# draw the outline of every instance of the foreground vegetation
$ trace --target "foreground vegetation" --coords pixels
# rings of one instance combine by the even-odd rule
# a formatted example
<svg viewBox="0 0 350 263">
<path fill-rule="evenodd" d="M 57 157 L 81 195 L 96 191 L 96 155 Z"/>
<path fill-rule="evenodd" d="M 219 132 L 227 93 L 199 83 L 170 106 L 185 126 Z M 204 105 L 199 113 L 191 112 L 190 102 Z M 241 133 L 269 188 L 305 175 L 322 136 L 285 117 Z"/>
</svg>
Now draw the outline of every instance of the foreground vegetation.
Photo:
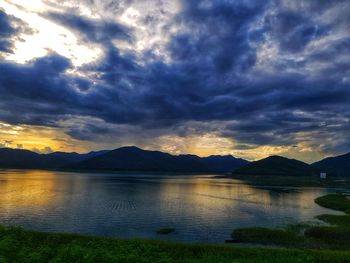
<svg viewBox="0 0 350 263">
<path fill-rule="evenodd" d="M 1 226 L 0 229 L 0 262 L 22 262 L 20 263 L 31 262 L 39 263 L 42 262 L 96 262 L 101 263 L 105 262 L 142 263 L 150 262 L 155 263 L 179 262 L 188 263 L 210 262 L 221 263 L 285 262 L 287 263 L 302 262 L 350 262 L 350 251 L 331 251 L 265 248 L 245 248 L 233 247 L 229 245 L 224 246 L 204 245 L 180 244 L 168 242 L 140 240 L 121 240 L 109 238 L 102 238 L 82 236 L 70 234 L 64 234 L 44 233 L 25 230 L 20 228 L 8 227 Z"/>
<path fill-rule="evenodd" d="M 315 217 L 329 225 L 315 225 L 301 224 L 291 225 L 283 229 L 255 228 L 249 228 L 237 229 L 233 231 L 232 236 L 239 241 L 246 242 L 264 244 L 271 244 L 292 247 L 305 248 L 346 249 L 350 250 L 350 199 L 343 195 L 339 194 L 330 194 L 316 199 L 315 202 L 321 206 L 347 213 L 343 215 L 320 215 Z"/>
</svg>

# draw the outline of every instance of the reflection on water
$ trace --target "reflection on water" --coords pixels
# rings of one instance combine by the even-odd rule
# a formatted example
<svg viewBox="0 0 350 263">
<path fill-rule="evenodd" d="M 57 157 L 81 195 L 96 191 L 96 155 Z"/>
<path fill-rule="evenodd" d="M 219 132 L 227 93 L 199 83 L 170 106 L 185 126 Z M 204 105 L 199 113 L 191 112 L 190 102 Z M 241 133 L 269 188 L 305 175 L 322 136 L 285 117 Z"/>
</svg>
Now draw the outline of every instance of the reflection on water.
<svg viewBox="0 0 350 263">
<path fill-rule="evenodd" d="M 281 226 L 294 222 L 312 220 L 315 215 L 332 211 L 316 206 L 313 201 L 315 197 L 328 193 L 326 189 L 301 188 L 297 189 L 277 188 L 255 188 L 234 180 L 207 176 L 169 176 L 97 174 L 84 174 L 44 171 L 6 171 L 0 171 L 0 224 L 14 224 L 37 230 L 73 232 L 87 234 L 115 236 L 125 238 L 135 237 L 146 238 L 164 238 L 183 241 L 208 242 L 222 242 L 229 237 L 231 231 L 237 227 L 260 226 Z M 159 236 L 154 232 L 162 227 L 172 227 L 176 229 L 177 233 L 167 236 Z"/>
</svg>

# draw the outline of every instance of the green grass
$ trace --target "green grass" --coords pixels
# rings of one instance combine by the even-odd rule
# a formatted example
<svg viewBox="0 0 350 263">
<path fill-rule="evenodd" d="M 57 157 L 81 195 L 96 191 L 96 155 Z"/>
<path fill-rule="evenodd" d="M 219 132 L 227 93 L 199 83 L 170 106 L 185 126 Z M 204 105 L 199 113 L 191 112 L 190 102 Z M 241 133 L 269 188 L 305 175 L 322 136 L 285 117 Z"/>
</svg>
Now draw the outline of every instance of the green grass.
<svg viewBox="0 0 350 263">
<path fill-rule="evenodd" d="M 291 224 L 287 225 L 285 229 L 288 231 L 293 233 L 297 235 L 302 235 L 304 233 L 305 229 L 309 228 L 312 225 L 305 223 L 298 223 L 296 224 Z"/>
<path fill-rule="evenodd" d="M 332 226 L 315 226 L 310 228 L 305 231 L 305 236 L 309 237 L 330 245 L 339 247 L 350 248 L 350 199 L 344 195 L 338 194 L 330 194 L 325 196 L 317 198 L 315 202 L 321 206 L 332 209 L 344 212 L 348 214 L 340 215 L 332 215 L 326 214 L 317 216 L 316 218 L 327 223 Z"/>
<path fill-rule="evenodd" d="M 316 216 L 316 218 L 330 224 L 330 226 L 324 226 L 304 224 L 289 225 L 284 229 L 254 228 L 244 228 L 234 230 L 232 234 L 233 238 L 245 242 L 263 244 L 279 245 L 284 246 L 304 248 L 317 248 L 340 249 L 350 249 L 350 215 L 346 214 L 342 215 L 330 215 L 327 214 Z M 337 194 L 331 194 L 315 199 L 315 202 L 321 206 L 340 211 L 348 212 L 350 207 L 350 200 L 345 195 Z"/>
<path fill-rule="evenodd" d="M 305 235 L 306 237 L 311 238 L 315 240 L 314 244 L 315 243 L 319 244 L 321 246 L 327 245 L 327 247 L 332 248 L 345 248 L 350 249 L 350 227 L 344 227 L 322 226 L 315 226 L 307 229 L 306 228 Z"/>
<path fill-rule="evenodd" d="M 241 248 L 228 245 L 181 244 L 169 242 L 142 240 L 121 240 L 110 238 L 103 238 L 83 236 L 71 234 L 64 234 L 44 233 L 25 230 L 21 228 L 7 227 L 0 226 L 0 263 L 17 262 L 26 263 L 33 262 L 37 263 L 46 262 L 58 263 L 71 262 L 102 263 L 106 262 L 111 263 L 132 263 L 136 262 L 141 263 L 209 263 L 213 262 L 218 263 L 252 263 L 258 262 L 265 263 L 269 262 L 273 263 L 282 262 L 290 263 L 303 262 L 317 262 L 322 263 L 330 262 L 341 263 L 350 262 L 350 251 L 309 250 L 287 249 L 249 248 Z"/>
<path fill-rule="evenodd" d="M 325 214 L 317 216 L 316 217 L 316 218 L 329 224 L 337 226 L 350 226 L 350 215 L 334 215 Z"/>
<path fill-rule="evenodd" d="M 175 229 L 173 228 L 162 228 L 158 230 L 157 233 L 160 234 L 166 235 L 171 233 L 175 232 Z"/>
<path fill-rule="evenodd" d="M 282 229 L 272 229 L 260 227 L 253 228 L 245 228 L 237 229 L 233 231 L 231 236 L 238 241 L 245 242 L 250 242 L 262 244 L 269 244 L 289 246 L 295 246 L 303 243 L 303 238 L 294 232 Z"/>
<path fill-rule="evenodd" d="M 346 195 L 336 194 L 328 194 L 330 195 L 323 196 L 316 199 L 315 200 L 316 203 L 321 206 L 331 209 L 345 212 L 349 212 L 350 210 L 350 199 L 345 196 Z"/>
</svg>

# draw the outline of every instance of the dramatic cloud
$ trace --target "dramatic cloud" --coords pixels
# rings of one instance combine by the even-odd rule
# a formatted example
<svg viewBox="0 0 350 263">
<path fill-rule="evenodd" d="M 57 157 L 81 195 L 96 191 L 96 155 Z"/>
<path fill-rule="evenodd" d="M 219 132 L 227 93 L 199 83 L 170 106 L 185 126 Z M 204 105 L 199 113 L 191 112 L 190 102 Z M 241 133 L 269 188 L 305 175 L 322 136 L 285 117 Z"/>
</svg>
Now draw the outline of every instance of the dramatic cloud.
<svg viewBox="0 0 350 263">
<path fill-rule="evenodd" d="M 30 29 L 28 29 L 25 23 L 19 19 L 13 16 L 9 15 L 7 15 L 5 11 L 0 7 L 0 58 L 1 56 L 1 52 L 8 53 L 13 53 L 14 43 L 19 40 L 19 34 L 22 33 L 31 33 Z"/>
<path fill-rule="evenodd" d="M 159 1 L 159 7 L 153 10 L 141 1 L 136 4 L 131 1 L 109 1 L 109 10 L 103 2 L 94 1 L 96 14 L 91 15 L 86 1 L 76 1 L 63 3 L 62 8 L 47 0 L 47 10 L 40 10 L 40 16 L 64 27 L 76 35 L 81 45 L 99 45 L 103 54 L 95 60 L 77 67 L 68 58 L 51 51 L 45 57 L 35 58 L 25 64 L 4 60 L 0 61 L 0 121 L 15 125 L 39 125 L 61 129 L 72 138 L 94 144 L 111 140 L 139 143 L 139 137 L 144 137 L 148 145 L 152 138 L 162 138 L 161 142 L 174 143 L 195 136 L 218 139 L 214 147 L 223 145 L 221 140 L 231 141 L 232 153 L 251 158 L 257 157 L 252 151 L 267 146 L 270 152 L 273 147 L 286 155 L 296 155 L 300 152 L 332 154 L 350 150 L 350 142 L 347 135 L 350 131 L 350 21 L 349 17 L 350 5 L 349 1 L 216 1 L 180 1 L 176 8 Z M 13 22 L 5 12 L 0 11 L 1 35 L 1 52 L 13 52 L 13 35 L 18 34 Z"/>
<path fill-rule="evenodd" d="M 126 28 L 119 24 L 112 21 L 105 21 L 90 19 L 79 16 L 73 14 L 55 13 L 48 13 L 47 17 L 58 23 L 59 23 L 76 32 L 82 37 L 84 41 L 89 41 L 101 44 L 108 43 L 112 40 L 116 39 L 129 40 L 130 38 Z"/>
</svg>

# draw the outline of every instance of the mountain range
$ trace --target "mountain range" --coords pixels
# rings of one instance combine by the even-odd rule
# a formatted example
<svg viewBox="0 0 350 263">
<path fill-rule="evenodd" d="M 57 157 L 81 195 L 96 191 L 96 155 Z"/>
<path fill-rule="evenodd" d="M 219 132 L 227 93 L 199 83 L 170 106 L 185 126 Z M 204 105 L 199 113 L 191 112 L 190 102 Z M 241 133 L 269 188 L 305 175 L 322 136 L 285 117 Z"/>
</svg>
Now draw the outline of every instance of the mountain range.
<svg viewBox="0 0 350 263">
<path fill-rule="evenodd" d="M 308 164 L 300 161 L 279 156 L 272 156 L 256 161 L 252 162 L 229 155 L 214 155 L 206 157 L 201 157 L 189 154 L 175 155 L 158 151 L 143 150 L 134 146 L 127 146 L 112 150 L 93 151 L 85 154 L 60 152 L 55 152 L 47 154 L 39 154 L 28 150 L 5 148 L 0 148 L 0 168 L 25 169 L 62 169 L 77 170 L 132 171 L 176 172 L 197 172 L 220 173 L 231 173 L 245 175 L 278 175 L 305 176 L 317 174 L 323 172 L 333 176 L 350 176 L 350 153 L 334 157 L 327 158 L 312 164 Z"/>
<path fill-rule="evenodd" d="M 40 154 L 28 150 L 20 149 L 4 148 L 0 148 L 0 168 L 28 169 L 55 169 L 62 168 L 72 163 L 79 162 L 105 153 L 109 151 L 94 151 L 84 154 L 59 152 L 55 152 L 47 154 Z"/>
<path fill-rule="evenodd" d="M 194 155 L 173 155 L 158 151 L 151 151 L 143 150 L 132 145 L 131 147 L 124 147 L 110 151 L 106 154 L 100 155 L 69 165 L 69 168 L 75 169 L 98 170 L 138 171 L 155 171 L 178 172 L 228 172 L 248 164 L 248 161 L 230 156 L 217 156 L 201 157 Z"/>
<path fill-rule="evenodd" d="M 39 154 L 28 150 L 4 148 L 0 148 L 0 168 L 29 169 L 62 169 L 85 170 L 131 171 L 148 171 L 171 172 L 229 172 L 250 163 L 243 159 L 236 158 L 230 155 L 223 156 L 217 155 L 206 157 L 201 157 L 194 155 L 173 155 L 158 151 L 150 151 L 141 149 L 133 146 L 119 148 L 114 150 L 107 150 L 92 152 L 84 154 L 57 152 L 46 154 Z"/>
</svg>

